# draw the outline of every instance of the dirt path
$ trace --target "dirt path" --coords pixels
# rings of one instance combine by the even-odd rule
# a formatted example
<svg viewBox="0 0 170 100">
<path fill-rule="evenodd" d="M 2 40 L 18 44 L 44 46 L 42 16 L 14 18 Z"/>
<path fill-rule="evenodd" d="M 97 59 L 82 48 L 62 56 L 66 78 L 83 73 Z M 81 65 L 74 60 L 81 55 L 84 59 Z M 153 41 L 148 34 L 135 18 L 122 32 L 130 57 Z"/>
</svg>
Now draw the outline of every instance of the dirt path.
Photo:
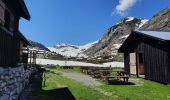
<svg viewBox="0 0 170 100">
<path fill-rule="evenodd" d="M 89 86 L 97 86 L 104 85 L 102 83 L 98 81 L 93 78 L 89 77 L 88 75 L 84 75 L 79 73 L 71 73 L 61 72 L 63 76 L 77 81 L 80 82 Z M 112 96 L 112 93 L 110 92 L 108 92 L 104 90 L 97 87 L 94 87 L 94 89 L 104 95 L 108 96 Z"/>
<path fill-rule="evenodd" d="M 85 75 L 78 73 L 71 73 L 61 72 L 64 77 L 70 78 L 77 81 L 90 86 L 98 86 L 102 85 L 102 83 L 86 75 Z"/>
</svg>

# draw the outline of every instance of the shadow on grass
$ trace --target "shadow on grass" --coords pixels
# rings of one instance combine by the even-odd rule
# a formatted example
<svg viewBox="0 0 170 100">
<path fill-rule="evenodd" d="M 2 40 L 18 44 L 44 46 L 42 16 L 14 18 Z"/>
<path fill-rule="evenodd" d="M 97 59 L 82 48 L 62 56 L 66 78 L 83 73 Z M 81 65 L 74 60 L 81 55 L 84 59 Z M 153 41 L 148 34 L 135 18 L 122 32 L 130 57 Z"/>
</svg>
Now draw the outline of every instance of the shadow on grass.
<svg viewBox="0 0 170 100">
<path fill-rule="evenodd" d="M 74 96 L 72 94 L 68 88 L 59 88 L 61 89 L 56 89 L 52 90 L 44 91 L 45 94 L 49 96 L 57 98 L 54 100 L 75 100 Z"/>
<path fill-rule="evenodd" d="M 31 76 L 30 81 L 30 86 L 28 86 L 29 89 L 31 85 L 31 91 L 29 91 L 29 93 L 30 94 L 26 93 L 25 94 L 29 94 L 27 95 L 25 95 L 29 97 L 25 97 L 23 98 L 23 96 L 21 96 L 22 98 L 18 99 L 21 100 L 26 100 L 28 99 L 24 99 L 25 98 L 29 98 L 29 100 L 75 100 L 75 98 L 67 87 L 63 88 L 56 89 L 50 90 L 44 90 L 42 89 L 44 81 L 43 80 L 43 72 L 46 71 L 42 69 L 38 69 L 38 72 L 35 73 Z M 25 96 L 24 94 L 24 91 L 23 94 Z"/>
<path fill-rule="evenodd" d="M 108 85 L 135 85 L 135 83 L 131 82 L 127 82 L 116 80 L 109 80 L 108 83 Z"/>
</svg>

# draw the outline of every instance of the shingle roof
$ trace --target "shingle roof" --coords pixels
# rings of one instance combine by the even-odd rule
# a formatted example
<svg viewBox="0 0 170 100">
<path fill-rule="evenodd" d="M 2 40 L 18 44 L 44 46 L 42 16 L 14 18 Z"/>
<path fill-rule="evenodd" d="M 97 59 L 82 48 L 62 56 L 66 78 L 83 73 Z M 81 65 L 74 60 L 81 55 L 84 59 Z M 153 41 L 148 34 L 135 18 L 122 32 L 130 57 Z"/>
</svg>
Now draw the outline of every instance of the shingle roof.
<svg viewBox="0 0 170 100">
<path fill-rule="evenodd" d="M 170 39 L 170 31 L 159 31 L 145 30 L 135 30 L 135 32 L 139 33 L 153 37 L 165 40 L 169 41 Z"/>
</svg>

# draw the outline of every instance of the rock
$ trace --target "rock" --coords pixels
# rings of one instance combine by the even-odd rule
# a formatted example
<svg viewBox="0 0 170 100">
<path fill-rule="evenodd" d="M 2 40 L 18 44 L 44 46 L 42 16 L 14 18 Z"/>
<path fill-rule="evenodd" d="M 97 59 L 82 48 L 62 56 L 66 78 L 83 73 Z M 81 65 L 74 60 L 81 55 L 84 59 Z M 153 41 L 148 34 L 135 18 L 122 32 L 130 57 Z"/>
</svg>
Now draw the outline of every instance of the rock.
<svg viewBox="0 0 170 100">
<path fill-rule="evenodd" d="M 25 72 L 23 64 L 18 64 L 18 66 L 14 67 L 7 67 L 9 68 L 5 67 L 6 68 L 1 67 L 0 70 L 0 100 L 17 100 L 18 98 L 18 97 L 24 88 L 25 86 L 29 84 L 29 78 L 32 72 L 34 72 L 34 69 L 27 69 Z"/>
<path fill-rule="evenodd" d="M 2 88 L 6 86 L 6 82 L 1 82 L 0 84 L 0 88 Z"/>
<path fill-rule="evenodd" d="M 141 27 L 141 29 L 156 30 L 166 30 L 164 31 L 170 30 L 170 7 L 167 8 L 161 11 L 152 17 L 146 24 Z"/>
<path fill-rule="evenodd" d="M 0 74 L 3 74 L 4 70 L 3 68 L 0 68 Z"/>
<path fill-rule="evenodd" d="M 3 94 L 5 95 L 0 96 L 0 100 L 9 100 L 9 95 Z"/>
</svg>

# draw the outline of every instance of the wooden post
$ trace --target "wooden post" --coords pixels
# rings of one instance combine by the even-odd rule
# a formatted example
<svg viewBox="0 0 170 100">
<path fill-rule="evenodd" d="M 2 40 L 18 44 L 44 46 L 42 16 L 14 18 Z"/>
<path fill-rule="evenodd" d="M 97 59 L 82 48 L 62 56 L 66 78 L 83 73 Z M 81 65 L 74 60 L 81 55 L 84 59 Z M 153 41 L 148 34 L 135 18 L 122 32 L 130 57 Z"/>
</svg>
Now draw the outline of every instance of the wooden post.
<svg viewBox="0 0 170 100">
<path fill-rule="evenodd" d="M 43 81 L 44 79 L 43 83 L 43 87 L 45 87 L 46 78 L 45 73 L 44 71 L 43 74 Z"/>
<path fill-rule="evenodd" d="M 32 60 L 32 51 L 30 51 L 30 66 L 31 65 L 32 65 L 31 61 L 32 62 L 31 58 Z"/>
</svg>

